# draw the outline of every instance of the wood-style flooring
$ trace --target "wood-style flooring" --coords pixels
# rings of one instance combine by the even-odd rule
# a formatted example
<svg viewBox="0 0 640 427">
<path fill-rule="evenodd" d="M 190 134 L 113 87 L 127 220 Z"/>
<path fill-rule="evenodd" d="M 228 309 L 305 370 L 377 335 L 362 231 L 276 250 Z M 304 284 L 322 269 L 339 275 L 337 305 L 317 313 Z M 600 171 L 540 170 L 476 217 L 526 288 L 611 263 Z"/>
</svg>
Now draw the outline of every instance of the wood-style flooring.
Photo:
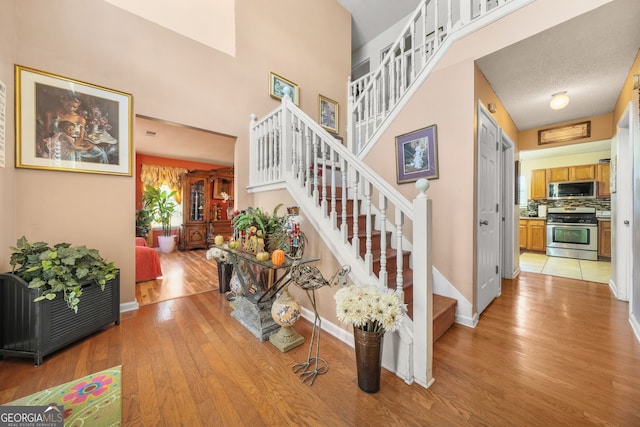
<svg viewBox="0 0 640 427">
<path fill-rule="evenodd" d="M 353 349 L 326 333 L 322 334 L 320 354 L 331 366 L 312 386 L 302 383 L 290 367 L 307 358 L 307 344 L 283 354 L 269 342 L 261 343 L 229 315 L 232 310 L 222 294 L 216 290 L 142 306 L 138 311 L 122 314 L 121 325 L 110 327 L 47 357 L 39 368 L 30 359 L 6 358 L 0 362 L 0 404 L 115 365 L 122 365 L 122 420 L 124 426 L 299 426 L 591 426 L 640 426 L 640 345 L 628 324 L 628 303 L 617 301 L 604 284 L 523 272 L 517 279 L 503 281 L 502 295 L 487 308 L 475 329 L 455 325 L 434 344 L 434 384 L 428 389 L 409 384 L 384 369 L 380 393 L 368 394 L 358 390 Z M 201 268 L 184 270 L 185 286 L 202 274 L 209 274 Z M 311 330 L 309 322 L 299 321 L 295 328 L 308 340 Z"/>
</svg>

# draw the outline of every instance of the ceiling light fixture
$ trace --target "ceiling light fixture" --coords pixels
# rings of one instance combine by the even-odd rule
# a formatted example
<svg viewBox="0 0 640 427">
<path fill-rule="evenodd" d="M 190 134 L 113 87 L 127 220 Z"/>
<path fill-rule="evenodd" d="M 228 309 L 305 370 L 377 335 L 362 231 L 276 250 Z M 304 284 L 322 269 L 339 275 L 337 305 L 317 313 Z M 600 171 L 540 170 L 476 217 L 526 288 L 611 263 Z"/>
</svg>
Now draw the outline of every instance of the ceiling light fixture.
<svg viewBox="0 0 640 427">
<path fill-rule="evenodd" d="M 564 91 L 552 95 L 552 98 L 550 102 L 550 107 L 555 110 L 559 110 L 564 108 L 568 105 L 569 101 L 569 97 L 567 96 L 566 91 Z"/>
</svg>

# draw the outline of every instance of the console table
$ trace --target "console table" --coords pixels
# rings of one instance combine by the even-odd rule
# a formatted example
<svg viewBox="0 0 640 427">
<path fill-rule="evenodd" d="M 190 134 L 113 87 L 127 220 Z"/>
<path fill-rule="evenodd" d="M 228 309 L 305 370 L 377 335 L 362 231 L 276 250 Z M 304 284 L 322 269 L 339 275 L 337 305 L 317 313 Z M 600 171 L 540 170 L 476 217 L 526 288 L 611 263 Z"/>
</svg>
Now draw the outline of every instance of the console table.
<svg viewBox="0 0 640 427">
<path fill-rule="evenodd" d="M 276 266 L 270 261 L 258 261 L 254 254 L 244 252 L 237 249 L 231 249 L 225 244 L 218 247 L 228 253 L 243 291 L 243 295 L 239 295 L 235 300 L 234 311 L 230 314 L 257 338 L 262 342 L 268 339 L 270 335 L 276 333 L 280 327 L 273 319 L 271 313 L 271 307 L 279 291 L 283 289 L 290 281 L 288 273 L 295 262 L 287 258 L 284 264 Z M 318 258 L 308 258 L 296 259 L 295 263 L 308 263 L 318 261 Z M 250 289 L 255 289 L 254 293 L 249 293 Z"/>
</svg>

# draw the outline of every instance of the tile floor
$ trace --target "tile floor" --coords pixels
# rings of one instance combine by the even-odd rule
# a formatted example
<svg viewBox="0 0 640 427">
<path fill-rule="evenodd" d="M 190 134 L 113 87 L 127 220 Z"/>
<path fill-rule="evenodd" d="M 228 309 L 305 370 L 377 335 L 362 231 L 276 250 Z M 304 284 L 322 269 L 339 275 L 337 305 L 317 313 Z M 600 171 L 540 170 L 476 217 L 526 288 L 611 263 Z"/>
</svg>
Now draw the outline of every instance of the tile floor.
<svg viewBox="0 0 640 427">
<path fill-rule="evenodd" d="M 539 273 L 549 275 L 573 278 L 588 281 L 604 283 L 609 283 L 611 275 L 611 263 L 604 261 L 592 261 L 558 257 L 549 257 L 542 253 L 537 253 L 525 252 L 520 254 L 520 271 Z"/>
</svg>

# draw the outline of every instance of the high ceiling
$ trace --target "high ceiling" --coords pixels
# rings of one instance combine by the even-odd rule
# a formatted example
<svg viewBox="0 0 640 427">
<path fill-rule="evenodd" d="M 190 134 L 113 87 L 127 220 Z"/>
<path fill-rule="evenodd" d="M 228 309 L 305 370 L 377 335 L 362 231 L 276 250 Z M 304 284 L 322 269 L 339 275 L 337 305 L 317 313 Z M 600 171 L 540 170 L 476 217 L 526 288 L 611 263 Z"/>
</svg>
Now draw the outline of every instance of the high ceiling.
<svg viewBox="0 0 640 427">
<path fill-rule="evenodd" d="M 518 127 L 522 130 L 599 115 L 611 112 L 632 64 L 640 48 L 640 0 L 613 0 L 608 4 L 478 60 L 478 65 Z M 357 49 L 405 17 L 417 7 L 420 0 L 335 0 L 352 13 L 352 48 Z M 136 124 L 136 142 L 139 151 L 166 157 L 184 158 L 184 146 L 172 149 L 172 145 L 163 141 L 168 131 L 158 132 L 155 138 L 148 137 L 145 132 L 165 123 L 146 120 Z M 190 157 L 205 159 L 218 157 L 207 157 L 206 150 L 216 150 L 210 141 L 233 151 L 233 139 L 208 132 L 201 144 L 191 143 L 199 153 Z M 552 94 L 566 90 L 571 102 L 564 110 L 554 111 L 548 105 Z"/>
<path fill-rule="evenodd" d="M 520 130 L 527 129 L 613 112 L 614 105 L 640 46 L 640 0 L 614 0 L 608 4 L 478 60 L 478 65 Z M 390 27 L 417 7 L 419 0 L 336 0 L 352 13 L 352 45 L 355 50 Z M 571 102 L 561 111 L 550 110 L 549 103 L 552 94 L 566 90 Z"/>
</svg>

